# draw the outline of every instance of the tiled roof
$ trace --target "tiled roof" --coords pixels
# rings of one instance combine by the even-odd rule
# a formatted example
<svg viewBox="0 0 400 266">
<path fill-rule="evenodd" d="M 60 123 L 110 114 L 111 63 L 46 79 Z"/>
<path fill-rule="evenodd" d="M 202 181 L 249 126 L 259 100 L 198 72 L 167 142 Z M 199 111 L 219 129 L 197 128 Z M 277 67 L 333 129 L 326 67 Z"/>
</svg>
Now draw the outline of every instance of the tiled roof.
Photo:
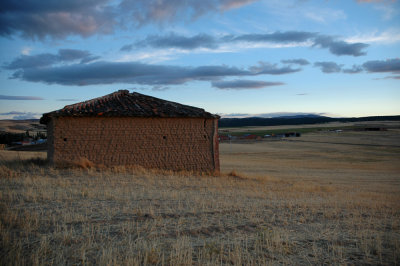
<svg viewBox="0 0 400 266">
<path fill-rule="evenodd" d="M 86 101 L 66 106 L 59 110 L 43 114 L 43 115 L 39 123 L 46 124 L 50 121 L 51 117 L 58 117 L 62 116 L 69 117 L 172 117 L 211 118 L 219 118 L 219 116 L 207 112 L 203 109 L 168 101 L 134 92 L 131 93 L 127 90 L 120 90 L 113 93 Z"/>
</svg>

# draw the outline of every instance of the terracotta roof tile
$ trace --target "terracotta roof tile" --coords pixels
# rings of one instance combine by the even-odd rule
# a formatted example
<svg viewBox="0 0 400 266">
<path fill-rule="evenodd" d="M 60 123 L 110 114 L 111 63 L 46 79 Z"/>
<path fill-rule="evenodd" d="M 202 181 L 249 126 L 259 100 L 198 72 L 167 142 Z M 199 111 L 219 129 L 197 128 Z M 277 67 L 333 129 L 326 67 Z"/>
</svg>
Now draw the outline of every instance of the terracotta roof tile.
<svg viewBox="0 0 400 266">
<path fill-rule="evenodd" d="M 168 101 L 134 92 L 131 93 L 127 90 L 120 90 L 113 93 L 97 98 L 67 106 L 59 110 L 43 114 L 43 115 L 39 123 L 46 124 L 50 121 L 51 117 L 58 117 L 62 116 L 73 117 L 89 117 L 93 116 L 112 117 L 181 117 L 204 118 L 219 118 L 219 116 L 207 112 L 203 109 Z"/>
</svg>

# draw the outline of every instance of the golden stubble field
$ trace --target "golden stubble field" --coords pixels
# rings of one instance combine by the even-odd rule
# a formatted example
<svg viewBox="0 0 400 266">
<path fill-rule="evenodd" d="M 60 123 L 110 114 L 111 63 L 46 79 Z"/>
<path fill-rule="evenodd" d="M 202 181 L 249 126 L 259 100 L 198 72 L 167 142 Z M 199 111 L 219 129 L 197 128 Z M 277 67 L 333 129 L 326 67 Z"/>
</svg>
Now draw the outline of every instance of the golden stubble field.
<svg viewBox="0 0 400 266">
<path fill-rule="evenodd" d="M 89 167 L 83 160 L 78 168 L 56 169 L 46 164 L 45 153 L 2 151 L 0 155 L 0 259 L 2 265 L 42 264 L 157 265 L 209 265 L 222 264 L 245 265 L 276 264 L 346 264 L 395 265 L 400 263 L 400 130 L 392 129 L 380 132 L 324 132 L 304 134 L 301 138 L 294 138 L 281 141 L 265 141 L 249 143 L 220 144 L 222 174 L 213 176 L 183 172 L 179 173 L 124 167 L 108 169 Z"/>
</svg>

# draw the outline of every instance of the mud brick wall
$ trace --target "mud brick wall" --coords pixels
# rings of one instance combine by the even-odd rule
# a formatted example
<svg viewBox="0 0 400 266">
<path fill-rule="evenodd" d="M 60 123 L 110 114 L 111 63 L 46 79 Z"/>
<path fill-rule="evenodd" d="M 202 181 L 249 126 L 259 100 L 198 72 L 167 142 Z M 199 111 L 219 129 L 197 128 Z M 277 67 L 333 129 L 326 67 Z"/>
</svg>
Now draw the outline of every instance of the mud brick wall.
<svg viewBox="0 0 400 266">
<path fill-rule="evenodd" d="M 125 165 L 138 165 L 148 168 L 156 168 L 174 170 L 219 171 L 219 156 L 217 134 L 218 119 L 190 118 L 137 118 L 115 117 L 53 117 L 48 125 L 48 140 L 49 144 L 48 155 L 49 160 L 54 163 L 72 162 L 84 157 L 97 164 L 102 164 L 106 166 Z"/>
</svg>

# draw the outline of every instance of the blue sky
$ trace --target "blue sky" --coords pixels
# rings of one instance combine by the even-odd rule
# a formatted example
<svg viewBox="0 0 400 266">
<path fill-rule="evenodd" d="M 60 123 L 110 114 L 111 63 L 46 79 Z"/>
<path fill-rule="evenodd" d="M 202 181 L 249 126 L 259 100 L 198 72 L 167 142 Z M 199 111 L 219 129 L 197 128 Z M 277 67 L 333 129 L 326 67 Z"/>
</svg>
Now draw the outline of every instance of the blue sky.
<svg viewBox="0 0 400 266">
<path fill-rule="evenodd" d="M 66 1 L 45 0 L 3 0 L 0 9 L 0 119 L 39 118 L 42 113 L 59 109 L 67 105 L 101 96 L 120 89 L 126 89 L 168 100 L 203 108 L 210 112 L 225 116 L 256 115 L 272 116 L 284 113 L 310 113 L 341 117 L 385 115 L 400 115 L 400 3 L 396 0 L 328 0 L 324 1 L 298 0 L 279 1 L 273 0 L 75 0 Z"/>
</svg>

